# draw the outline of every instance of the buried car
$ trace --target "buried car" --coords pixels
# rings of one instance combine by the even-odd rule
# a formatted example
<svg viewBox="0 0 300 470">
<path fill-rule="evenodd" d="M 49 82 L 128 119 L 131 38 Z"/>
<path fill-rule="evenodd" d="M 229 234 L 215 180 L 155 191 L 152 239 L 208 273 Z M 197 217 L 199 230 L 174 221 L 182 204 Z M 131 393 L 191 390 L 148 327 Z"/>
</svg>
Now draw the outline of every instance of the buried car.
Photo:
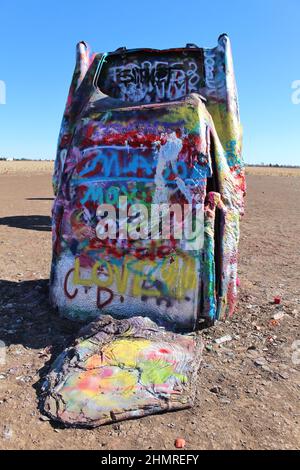
<svg viewBox="0 0 300 470">
<path fill-rule="evenodd" d="M 189 44 L 182 48 L 164 50 L 120 48 L 110 53 L 92 54 L 87 44 L 80 42 L 77 47 L 77 60 L 61 127 L 53 180 L 55 196 L 52 215 L 53 233 L 53 252 L 50 285 L 51 302 L 64 317 L 90 324 L 79 332 L 78 340 L 55 360 L 43 386 L 44 409 L 48 415 L 69 425 L 94 426 L 118 420 L 192 406 L 195 389 L 195 380 L 203 348 L 201 337 L 192 332 L 233 314 L 237 296 L 237 263 L 240 217 L 243 213 L 245 188 L 244 168 L 241 152 L 241 130 L 230 43 L 227 35 L 221 35 L 215 48 L 205 49 Z"/>
<path fill-rule="evenodd" d="M 210 324 L 233 313 L 237 294 L 237 262 L 240 216 L 243 212 L 243 199 L 245 190 L 244 169 L 241 153 L 241 130 L 230 43 L 227 35 L 221 35 L 214 49 L 203 49 L 190 44 L 183 48 L 165 50 L 121 48 L 112 53 L 92 54 L 88 46 L 82 42 L 77 45 L 77 61 L 61 128 L 53 182 L 56 196 L 53 208 L 53 255 L 50 287 L 52 302 L 65 317 L 87 321 L 105 313 L 121 319 L 137 315 L 149 317 L 157 323 L 179 331 L 191 331 L 197 329 L 203 320 Z M 111 204 L 119 214 L 122 197 L 128 205 L 143 204 L 149 208 L 154 204 L 189 204 L 193 211 L 195 207 L 202 208 L 202 242 L 197 249 L 187 248 L 187 240 L 149 236 L 136 240 L 131 237 L 99 238 L 99 204 Z"/>
</svg>

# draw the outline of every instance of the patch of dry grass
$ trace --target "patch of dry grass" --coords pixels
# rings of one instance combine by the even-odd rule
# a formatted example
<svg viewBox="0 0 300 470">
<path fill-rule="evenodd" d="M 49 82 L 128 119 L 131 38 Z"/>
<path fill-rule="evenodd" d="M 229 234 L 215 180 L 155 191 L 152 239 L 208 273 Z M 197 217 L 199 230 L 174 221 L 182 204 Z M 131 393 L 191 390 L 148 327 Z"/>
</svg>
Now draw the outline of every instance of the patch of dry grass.
<svg viewBox="0 0 300 470">
<path fill-rule="evenodd" d="M 247 165 L 246 170 L 246 175 L 263 176 L 283 176 L 296 177 L 300 177 L 300 168 L 296 168 L 274 167 L 248 167 Z"/>
<path fill-rule="evenodd" d="M 21 174 L 19 173 L 28 174 L 34 173 L 36 174 L 40 173 L 44 174 L 47 173 L 52 174 L 54 166 L 54 161 L 0 161 L 0 175 L 9 174 Z"/>
<path fill-rule="evenodd" d="M 0 175 L 7 174 L 20 174 L 18 173 L 29 174 L 33 173 L 37 174 L 41 173 L 43 174 L 47 173 L 52 174 L 54 167 L 54 161 L 0 161 Z M 300 177 L 300 168 L 265 167 L 250 167 L 246 166 L 246 175 L 263 176 L 281 176 Z"/>
</svg>

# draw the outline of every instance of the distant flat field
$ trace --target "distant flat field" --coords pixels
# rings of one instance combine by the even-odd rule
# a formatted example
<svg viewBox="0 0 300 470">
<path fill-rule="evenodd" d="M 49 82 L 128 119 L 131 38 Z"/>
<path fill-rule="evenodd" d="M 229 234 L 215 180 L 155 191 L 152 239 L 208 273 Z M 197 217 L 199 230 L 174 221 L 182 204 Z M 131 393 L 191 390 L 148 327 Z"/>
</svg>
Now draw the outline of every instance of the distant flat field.
<svg viewBox="0 0 300 470">
<path fill-rule="evenodd" d="M 246 167 L 246 175 L 263 176 L 278 176 L 299 177 L 300 175 L 300 168 L 277 167 L 254 167 L 250 166 L 252 167 Z"/>
<path fill-rule="evenodd" d="M 54 161 L 0 161 L 0 174 L 18 174 L 23 173 L 28 174 L 35 173 L 39 174 L 40 173 L 52 173 L 54 166 Z"/>
<path fill-rule="evenodd" d="M 52 173 L 54 166 L 54 161 L 0 161 L 0 174 L 10 174 L 23 173 L 27 174 L 34 173 Z M 289 168 L 267 167 L 246 167 L 246 174 L 250 175 L 277 176 L 283 176 L 300 177 L 300 168 Z"/>
<path fill-rule="evenodd" d="M 54 161 L 0 161 L 0 174 L 10 174 L 23 173 L 28 174 L 35 173 L 39 174 L 46 173 L 52 173 L 54 166 Z M 267 167 L 246 167 L 246 174 L 250 175 L 277 176 L 281 176 L 300 177 L 300 168 L 289 168 Z"/>
</svg>

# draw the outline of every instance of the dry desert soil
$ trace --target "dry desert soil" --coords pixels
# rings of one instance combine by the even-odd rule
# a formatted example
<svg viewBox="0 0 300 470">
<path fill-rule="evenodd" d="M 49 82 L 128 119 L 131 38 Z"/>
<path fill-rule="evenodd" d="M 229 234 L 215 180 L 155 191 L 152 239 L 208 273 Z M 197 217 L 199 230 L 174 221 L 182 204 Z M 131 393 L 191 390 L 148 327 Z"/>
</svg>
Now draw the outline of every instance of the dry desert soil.
<svg viewBox="0 0 300 470">
<path fill-rule="evenodd" d="M 300 170 L 257 168 L 248 169 L 246 214 L 242 222 L 239 270 L 240 282 L 239 301 L 235 316 L 231 322 L 221 323 L 201 333 L 206 343 L 203 359 L 198 378 L 197 395 L 194 409 L 163 414 L 101 427 L 93 430 L 81 429 L 65 429 L 43 417 L 38 408 L 38 398 L 40 383 L 53 359 L 74 337 L 77 327 L 59 319 L 49 305 L 47 296 L 51 250 L 51 225 L 50 214 L 53 197 L 51 183 L 52 162 L 0 162 L 0 338 L 2 342 L 0 372 L 0 449 L 173 449 L 175 438 L 182 437 L 186 440 L 186 449 L 300 449 L 300 267 L 299 244 L 300 222 L 299 212 L 300 198 Z M 226 335 L 231 335 L 231 340 L 218 346 L 213 340 Z M 273 303 L 274 296 L 281 296 L 281 302 L 278 306 Z"/>
</svg>

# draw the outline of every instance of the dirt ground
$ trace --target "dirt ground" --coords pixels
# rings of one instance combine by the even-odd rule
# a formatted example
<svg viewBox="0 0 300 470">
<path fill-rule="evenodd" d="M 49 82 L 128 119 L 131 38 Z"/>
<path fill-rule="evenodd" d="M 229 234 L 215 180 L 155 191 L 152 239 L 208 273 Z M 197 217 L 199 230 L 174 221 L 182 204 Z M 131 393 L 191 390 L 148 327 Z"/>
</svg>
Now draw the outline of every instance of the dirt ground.
<svg viewBox="0 0 300 470">
<path fill-rule="evenodd" d="M 76 327 L 58 318 L 48 305 L 47 292 L 51 251 L 50 210 L 52 202 L 51 163 L 0 162 L 0 317 L 0 339 L 7 347 L 1 349 L 0 364 L 0 449 L 174 449 L 174 441 L 178 436 L 186 439 L 186 449 L 300 449 L 300 278 L 299 236 L 300 172 L 296 170 L 278 171 L 249 169 L 247 207 L 242 225 L 239 272 L 241 283 L 238 308 L 232 322 L 220 323 L 202 334 L 207 342 L 199 375 L 196 403 L 193 409 L 153 416 L 106 426 L 92 430 L 76 429 L 65 429 L 42 416 L 38 409 L 38 391 L 41 380 L 52 360 L 73 337 Z M 225 334 L 231 335 L 231 341 L 218 345 L 213 341 Z M 281 305 L 274 305 L 273 296 L 281 296 Z"/>
</svg>

